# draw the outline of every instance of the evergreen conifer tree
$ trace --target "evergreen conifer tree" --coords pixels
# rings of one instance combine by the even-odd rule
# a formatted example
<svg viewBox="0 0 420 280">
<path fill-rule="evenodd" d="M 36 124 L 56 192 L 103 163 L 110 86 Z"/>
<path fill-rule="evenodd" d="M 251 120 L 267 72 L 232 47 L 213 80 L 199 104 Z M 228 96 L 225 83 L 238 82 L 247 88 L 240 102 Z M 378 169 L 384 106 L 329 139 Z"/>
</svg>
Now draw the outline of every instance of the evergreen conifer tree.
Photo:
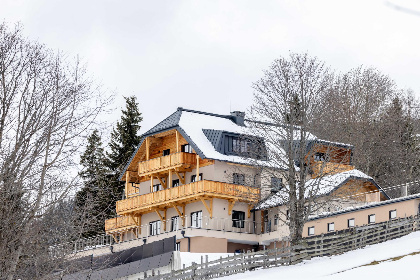
<svg viewBox="0 0 420 280">
<path fill-rule="evenodd" d="M 111 134 L 111 139 L 109 145 L 110 151 L 107 152 L 106 165 L 112 174 L 108 176 L 108 191 L 105 203 L 110 207 L 107 215 L 109 218 L 115 216 L 115 209 L 116 201 L 122 199 L 124 188 L 124 183 L 119 181 L 119 177 L 125 166 L 136 149 L 140 142 L 141 138 L 139 135 L 140 127 L 141 129 L 140 123 L 143 119 L 138 107 L 135 96 L 128 97 L 125 97 L 126 107 L 122 112 L 121 120 L 116 125 Z"/>
<path fill-rule="evenodd" d="M 88 138 L 88 143 L 85 151 L 81 156 L 80 163 L 84 168 L 79 174 L 84 182 L 83 188 L 76 194 L 75 203 L 77 216 L 76 219 L 76 224 L 82 236 L 87 237 L 96 235 L 104 232 L 104 221 L 109 211 L 107 208 L 109 207 L 105 202 L 107 194 L 107 169 L 105 165 L 105 157 L 104 150 L 102 146 L 101 136 L 99 134 L 98 130 L 94 130 Z"/>
</svg>

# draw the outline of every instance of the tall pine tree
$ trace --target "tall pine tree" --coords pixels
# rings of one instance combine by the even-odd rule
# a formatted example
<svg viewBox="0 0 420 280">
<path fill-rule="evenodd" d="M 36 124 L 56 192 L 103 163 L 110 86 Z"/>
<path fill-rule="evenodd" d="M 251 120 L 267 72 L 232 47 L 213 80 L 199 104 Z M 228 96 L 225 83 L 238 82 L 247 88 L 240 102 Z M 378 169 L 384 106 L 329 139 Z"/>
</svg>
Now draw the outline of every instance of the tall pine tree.
<svg viewBox="0 0 420 280">
<path fill-rule="evenodd" d="M 111 217 L 115 215 L 115 207 L 116 201 L 121 199 L 124 191 L 124 184 L 119 181 L 119 177 L 124 167 L 139 144 L 141 139 L 139 135 L 140 127 L 141 129 L 140 123 L 143 119 L 139 110 L 138 105 L 135 96 L 125 97 L 126 107 L 122 112 L 121 120 L 116 125 L 111 134 L 111 139 L 109 145 L 110 150 L 107 154 L 106 165 L 112 173 L 108 178 L 108 186 L 109 194 L 106 203 L 112 206 L 112 208 L 108 213 L 108 217 Z"/>
<path fill-rule="evenodd" d="M 80 163 L 84 168 L 79 174 L 84 182 L 83 188 L 77 192 L 75 199 L 75 205 L 77 216 L 75 222 L 78 230 L 83 237 L 90 237 L 104 232 L 104 222 L 109 212 L 109 207 L 105 202 L 107 195 L 107 168 L 105 165 L 105 154 L 102 145 L 101 135 L 100 137 L 98 130 L 94 130 L 88 138 L 88 143 L 85 151 L 81 156 Z"/>
</svg>

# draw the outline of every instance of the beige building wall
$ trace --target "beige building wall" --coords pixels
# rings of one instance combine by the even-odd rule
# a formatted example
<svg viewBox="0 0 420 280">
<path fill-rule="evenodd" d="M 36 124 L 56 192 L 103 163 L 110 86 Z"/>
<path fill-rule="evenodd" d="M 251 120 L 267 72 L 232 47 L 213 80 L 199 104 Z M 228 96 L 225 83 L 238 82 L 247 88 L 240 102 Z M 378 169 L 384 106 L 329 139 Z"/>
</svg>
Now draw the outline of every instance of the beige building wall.
<svg viewBox="0 0 420 280">
<path fill-rule="evenodd" d="M 328 227 L 327 229 L 329 223 L 334 223 L 334 227 L 335 231 L 347 229 L 348 227 L 348 219 L 355 219 L 355 226 L 362 226 L 368 224 L 368 216 L 374 214 L 375 214 L 375 222 L 377 223 L 384 222 L 389 220 L 389 211 L 396 210 L 397 214 L 397 218 L 402 218 L 418 214 L 420 199 L 415 199 L 411 200 L 405 201 L 369 208 L 339 215 L 315 220 L 307 222 L 304 227 L 303 233 L 303 237 L 308 237 L 308 228 L 313 226 L 315 230 L 315 235 L 323 234 L 328 232 Z"/>
</svg>

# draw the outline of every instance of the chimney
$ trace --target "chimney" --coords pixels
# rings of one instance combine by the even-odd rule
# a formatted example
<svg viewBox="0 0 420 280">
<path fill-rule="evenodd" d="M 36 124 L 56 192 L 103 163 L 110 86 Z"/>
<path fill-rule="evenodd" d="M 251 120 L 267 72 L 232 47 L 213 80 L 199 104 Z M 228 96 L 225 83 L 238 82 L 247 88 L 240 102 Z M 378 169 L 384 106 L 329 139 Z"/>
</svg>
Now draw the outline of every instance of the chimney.
<svg viewBox="0 0 420 280">
<path fill-rule="evenodd" d="M 236 124 L 241 126 L 245 126 L 244 121 L 245 116 L 245 112 L 237 111 L 233 111 L 235 112 L 231 112 L 232 119 Z"/>
</svg>

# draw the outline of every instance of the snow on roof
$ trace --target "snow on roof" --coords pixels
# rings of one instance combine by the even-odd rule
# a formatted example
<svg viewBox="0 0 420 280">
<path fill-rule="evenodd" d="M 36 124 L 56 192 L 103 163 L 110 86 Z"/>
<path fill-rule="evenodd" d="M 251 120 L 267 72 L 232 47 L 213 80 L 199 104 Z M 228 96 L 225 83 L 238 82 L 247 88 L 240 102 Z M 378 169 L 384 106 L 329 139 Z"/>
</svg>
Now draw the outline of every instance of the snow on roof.
<svg viewBox="0 0 420 280">
<path fill-rule="evenodd" d="M 305 183 L 305 196 L 308 197 L 310 192 L 315 196 L 326 195 L 328 194 L 345 182 L 347 180 L 351 178 L 355 178 L 371 180 L 373 178 L 356 169 L 352 170 L 348 171 L 309 180 Z M 259 210 L 268 208 L 273 207 L 284 204 L 288 200 L 286 193 L 281 191 L 270 196 L 265 200 L 255 207 L 255 210 Z"/>
<path fill-rule="evenodd" d="M 246 164 L 251 162 L 250 161 L 240 156 L 230 155 L 225 155 L 217 151 L 202 130 L 207 129 L 217 130 L 240 134 L 250 134 L 246 127 L 243 127 L 236 124 L 231 120 L 227 118 L 217 117 L 210 115 L 191 112 L 183 111 L 179 121 L 179 125 L 202 152 L 205 158 Z M 258 164 L 271 166 L 269 162 L 265 161 L 257 161 L 256 163 Z"/>
</svg>

